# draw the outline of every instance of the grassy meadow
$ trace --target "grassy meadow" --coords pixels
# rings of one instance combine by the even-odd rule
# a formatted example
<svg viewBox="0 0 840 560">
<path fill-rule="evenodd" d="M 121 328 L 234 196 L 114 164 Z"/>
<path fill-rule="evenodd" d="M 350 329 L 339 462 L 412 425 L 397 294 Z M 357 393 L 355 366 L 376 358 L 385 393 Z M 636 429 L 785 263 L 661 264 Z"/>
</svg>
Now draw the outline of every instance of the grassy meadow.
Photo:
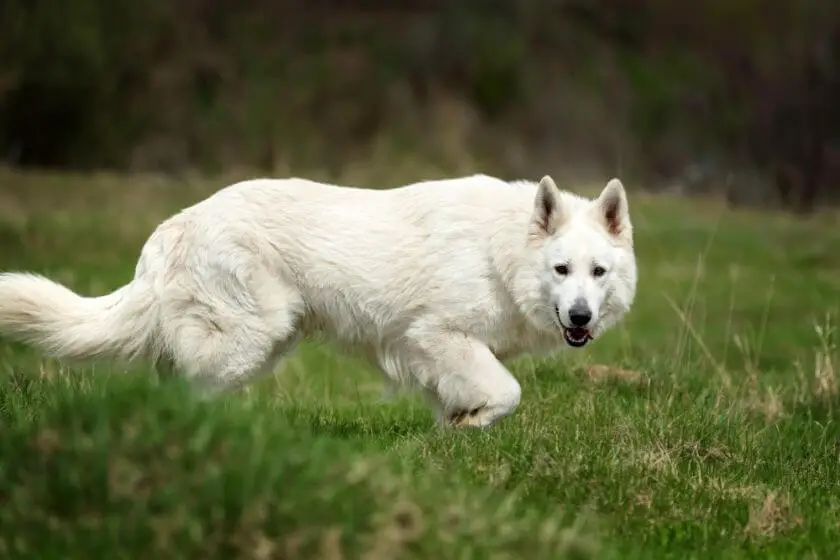
<svg viewBox="0 0 840 560">
<path fill-rule="evenodd" d="M 0 556 L 8 558 L 305 558 L 382 560 L 396 558 L 828 558 L 840 555 L 840 421 L 835 327 L 840 316 L 840 227 L 834 214 L 803 221 L 783 215 L 728 211 L 720 202 L 645 196 L 628 183 L 640 273 L 638 301 L 624 323 L 594 344 L 547 359 L 524 358 L 509 364 L 524 388 L 519 412 L 487 431 L 438 431 L 420 400 L 408 395 L 385 400 L 377 372 L 322 345 L 305 344 L 273 377 L 241 393 L 201 403 L 178 381 L 158 381 L 142 363 L 130 372 L 113 365 L 67 366 L 6 340 L 0 342 Z M 38 271 L 89 295 L 102 294 L 129 281 L 142 243 L 160 219 L 225 184 L 225 180 L 163 180 L 155 177 L 79 176 L 0 171 L 0 268 Z M 372 169 L 347 172 L 346 183 L 383 185 L 434 176 L 435 172 Z"/>
</svg>

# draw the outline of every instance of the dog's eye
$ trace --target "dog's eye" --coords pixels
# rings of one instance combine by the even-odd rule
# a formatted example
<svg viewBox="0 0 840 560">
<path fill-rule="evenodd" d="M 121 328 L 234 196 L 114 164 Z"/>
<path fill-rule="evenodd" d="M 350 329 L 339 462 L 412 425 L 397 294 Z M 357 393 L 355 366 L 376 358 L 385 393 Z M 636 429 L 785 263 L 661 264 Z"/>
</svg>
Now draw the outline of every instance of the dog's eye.
<svg viewBox="0 0 840 560">
<path fill-rule="evenodd" d="M 560 275 L 563 276 L 568 275 L 569 271 L 568 266 L 564 264 L 559 264 L 554 267 L 555 272 Z"/>
<path fill-rule="evenodd" d="M 595 266 L 592 271 L 593 276 L 597 278 L 602 277 L 606 272 L 605 268 L 604 268 L 600 266 Z"/>
</svg>

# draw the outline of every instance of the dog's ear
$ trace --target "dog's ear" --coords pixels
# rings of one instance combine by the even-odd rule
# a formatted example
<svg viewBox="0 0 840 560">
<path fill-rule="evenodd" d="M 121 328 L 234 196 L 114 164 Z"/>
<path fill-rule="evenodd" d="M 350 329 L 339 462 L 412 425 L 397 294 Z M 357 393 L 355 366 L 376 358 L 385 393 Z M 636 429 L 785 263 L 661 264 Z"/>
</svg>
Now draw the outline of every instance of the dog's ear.
<svg viewBox="0 0 840 560">
<path fill-rule="evenodd" d="M 593 203 L 593 210 L 598 220 L 603 224 L 610 235 L 623 240 L 632 240 L 632 227 L 629 214 L 629 207 L 625 190 L 619 178 L 613 178 L 607 184 L 599 196 Z"/>
<path fill-rule="evenodd" d="M 540 180 L 534 202 L 533 224 L 537 233 L 543 236 L 549 236 L 555 233 L 564 220 L 564 209 L 562 205 L 562 199 L 560 191 L 551 177 L 547 175 Z"/>
</svg>

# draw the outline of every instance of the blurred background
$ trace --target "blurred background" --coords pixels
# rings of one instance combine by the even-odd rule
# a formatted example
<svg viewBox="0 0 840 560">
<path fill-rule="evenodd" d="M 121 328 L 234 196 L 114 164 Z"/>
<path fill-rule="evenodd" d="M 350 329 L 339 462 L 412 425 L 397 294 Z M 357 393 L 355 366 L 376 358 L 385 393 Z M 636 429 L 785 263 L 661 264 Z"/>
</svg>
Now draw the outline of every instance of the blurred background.
<svg viewBox="0 0 840 560">
<path fill-rule="evenodd" d="M 619 174 L 639 187 L 682 194 L 719 194 L 735 205 L 783 207 L 806 214 L 840 196 L 840 2 L 829 0 L 710 0 L 686 4 L 663 0 L 406 0 L 398 3 L 379 0 L 4 0 L 0 6 L 0 163 L 7 167 L 84 171 L 107 170 L 177 174 L 187 172 L 301 174 L 314 167 L 340 177 L 348 167 L 375 160 L 431 162 L 441 173 L 480 172 L 532 179 L 551 171 L 562 183 Z"/>
</svg>

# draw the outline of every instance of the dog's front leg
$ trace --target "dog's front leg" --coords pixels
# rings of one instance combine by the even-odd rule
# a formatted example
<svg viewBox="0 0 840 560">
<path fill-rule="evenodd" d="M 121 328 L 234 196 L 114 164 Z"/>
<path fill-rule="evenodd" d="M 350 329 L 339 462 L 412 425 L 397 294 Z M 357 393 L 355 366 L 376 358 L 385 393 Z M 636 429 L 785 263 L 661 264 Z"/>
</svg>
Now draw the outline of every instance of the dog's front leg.
<svg viewBox="0 0 840 560">
<path fill-rule="evenodd" d="M 521 387 L 515 378 L 493 354 L 486 345 L 471 337 L 456 333 L 436 335 L 418 340 L 402 349 L 410 353 L 402 363 L 410 364 L 411 373 L 425 387 L 437 410 L 438 421 L 446 425 L 457 427 L 487 427 L 515 411 L 521 399 Z"/>
</svg>

